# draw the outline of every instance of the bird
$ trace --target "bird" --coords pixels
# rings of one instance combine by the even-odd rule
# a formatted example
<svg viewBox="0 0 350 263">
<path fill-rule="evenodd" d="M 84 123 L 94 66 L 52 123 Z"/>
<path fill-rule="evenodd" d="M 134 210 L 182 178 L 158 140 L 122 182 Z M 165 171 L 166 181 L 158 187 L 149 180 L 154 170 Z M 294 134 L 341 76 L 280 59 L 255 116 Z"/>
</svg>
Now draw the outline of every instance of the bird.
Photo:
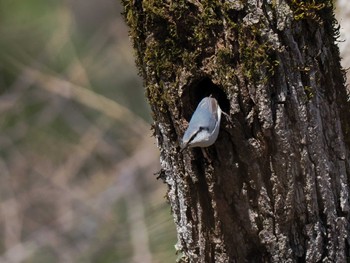
<svg viewBox="0 0 350 263">
<path fill-rule="evenodd" d="M 210 95 L 209 97 L 205 97 L 201 100 L 193 114 L 190 120 L 188 127 L 185 132 L 181 144 L 181 152 L 189 147 L 202 147 L 200 148 L 208 147 L 215 143 L 219 133 L 221 117 L 222 111 L 216 99 Z"/>
</svg>

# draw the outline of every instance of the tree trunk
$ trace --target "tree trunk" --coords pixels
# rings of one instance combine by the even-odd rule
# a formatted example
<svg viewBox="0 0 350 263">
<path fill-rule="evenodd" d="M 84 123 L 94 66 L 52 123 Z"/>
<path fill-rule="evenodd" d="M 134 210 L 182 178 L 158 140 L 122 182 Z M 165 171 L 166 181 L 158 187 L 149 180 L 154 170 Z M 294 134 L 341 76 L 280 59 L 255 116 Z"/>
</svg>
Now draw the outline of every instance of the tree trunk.
<svg viewBox="0 0 350 263">
<path fill-rule="evenodd" d="M 350 109 L 344 84 L 344 76 L 340 66 L 338 48 L 334 43 L 338 34 L 331 0 L 300 0 L 170 1 L 123 0 L 125 15 L 136 52 L 137 63 L 144 80 L 148 98 L 153 112 L 155 135 L 159 145 L 162 170 L 160 176 L 169 187 L 168 196 L 178 233 L 179 262 L 346 262 L 349 256 L 349 175 Z M 201 99 L 211 94 L 217 96 L 220 106 L 228 115 L 223 117 L 219 136 L 215 144 L 204 152 L 199 147 L 180 152 L 180 142 L 192 113 Z"/>
</svg>

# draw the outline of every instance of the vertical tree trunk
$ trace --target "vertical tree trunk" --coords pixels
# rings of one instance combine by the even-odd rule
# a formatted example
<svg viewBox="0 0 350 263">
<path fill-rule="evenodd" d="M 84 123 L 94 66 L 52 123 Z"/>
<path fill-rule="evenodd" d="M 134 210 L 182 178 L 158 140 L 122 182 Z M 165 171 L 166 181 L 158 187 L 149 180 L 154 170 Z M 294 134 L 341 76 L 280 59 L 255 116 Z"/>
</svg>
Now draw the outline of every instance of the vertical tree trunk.
<svg viewBox="0 0 350 263">
<path fill-rule="evenodd" d="M 160 1 L 122 0 L 125 8 L 125 15 L 136 52 L 137 64 L 144 79 L 147 93 L 153 113 L 155 134 L 161 152 L 162 178 L 169 186 L 168 196 L 178 233 L 177 249 L 181 252 L 180 262 L 346 262 L 349 256 L 349 173 L 350 109 L 344 84 L 343 72 L 340 67 L 338 49 L 334 42 L 337 36 L 336 23 L 333 17 L 331 0 L 292 0 Z M 190 149 L 180 153 L 180 141 L 191 115 L 201 98 L 213 93 L 218 97 L 221 108 L 230 116 L 223 119 L 218 140 L 207 151 L 207 158 L 199 148 Z"/>
</svg>

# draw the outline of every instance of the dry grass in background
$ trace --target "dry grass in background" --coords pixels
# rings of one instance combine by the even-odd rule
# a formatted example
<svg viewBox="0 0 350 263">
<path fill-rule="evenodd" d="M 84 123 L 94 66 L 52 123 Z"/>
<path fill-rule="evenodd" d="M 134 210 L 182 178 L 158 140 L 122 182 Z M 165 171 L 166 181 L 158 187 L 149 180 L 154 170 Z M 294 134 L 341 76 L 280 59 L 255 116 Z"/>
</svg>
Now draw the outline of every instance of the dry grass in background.
<svg viewBox="0 0 350 263">
<path fill-rule="evenodd" d="M 150 114 L 145 101 L 141 80 L 137 77 L 126 27 L 120 15 L 122 11 L 118 1 L 113 0 L 49 0 L 0 0 L 0 125 L 1 129 L 0 144 L 0 262 L 9 263 L 84 262 L 117 262 L 126 263 L 175 262 L 175 231 L 169 208 L 164 197 L 167 188 L 152 175 L 159 170 L 158 152 L 150 131 Z M 343 0 L 339 14 L 343 29 L 349 28 L 349 4 Z M 347 57 L 347 42 L 341 46 L 343 57 Z M 345 39 L 349 34 L 343 33 L 340 38 Z M 344 68 L 350 66 L 344 58 Z"/>
</svg>

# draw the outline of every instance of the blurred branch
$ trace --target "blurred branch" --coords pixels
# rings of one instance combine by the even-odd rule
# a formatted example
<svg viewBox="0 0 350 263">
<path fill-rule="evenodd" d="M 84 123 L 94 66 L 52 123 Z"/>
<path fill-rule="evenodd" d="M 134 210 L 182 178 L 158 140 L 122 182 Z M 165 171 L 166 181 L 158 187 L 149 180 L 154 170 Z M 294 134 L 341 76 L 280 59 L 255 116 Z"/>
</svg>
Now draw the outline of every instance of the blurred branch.
<svg viewBox="0 0 350 263">
<path fill-rule="evenodd" d="M 131 226 L 130 231 L 131 240 L 133 251 L 133 258 L 132 262 L 141 263 L 152 263 L 152 254 L 149 247 L 149 237 L 147 228 L 145 220 L 145 211 L 142 197 L 137 187 L 132 187 L 131 192 L 125 199 L 127 206 L 127 213 L 128 221 Z M 132 177 L 135 177 L 134 173 Z"/>
<path fill-rule="evenodd" d="M 23 65 L 11 59 L 12 63 L 19 68 L 24 70 L 24 75 L 37 83 L 41 88 L 66 98 L 74 100 L 90 108 L 98 111 L 109 117 L 121 122 L 127 125 L 127 127 L 137 134 L 143 137 L 142 131 L 149 128 L 149 124 L 131 111 L 117 102 L 105 97 L 90 90 L 74 84 L 68 81 L 47 73 L 43 73 L 39 70 Z"/>
<path fill-rule="evenodd" d="M 103 137 L 107 131 L 112 125 L 112 122 L 105 121 L 105 116 L 102 116 L 81 136 L 79 144 L 76 146 L 75 151 L 70 154 L 67 159 L 66 163 L 62 165 L 56 170 L 54 174 L 51 178 L 54 183 L 63 187 L 65 187 L 70 179 L 77 174 L 86 161 L 91 155 L 94 151 L 95 147 L 102 141 L 103 141 Z"/>
</svg>

